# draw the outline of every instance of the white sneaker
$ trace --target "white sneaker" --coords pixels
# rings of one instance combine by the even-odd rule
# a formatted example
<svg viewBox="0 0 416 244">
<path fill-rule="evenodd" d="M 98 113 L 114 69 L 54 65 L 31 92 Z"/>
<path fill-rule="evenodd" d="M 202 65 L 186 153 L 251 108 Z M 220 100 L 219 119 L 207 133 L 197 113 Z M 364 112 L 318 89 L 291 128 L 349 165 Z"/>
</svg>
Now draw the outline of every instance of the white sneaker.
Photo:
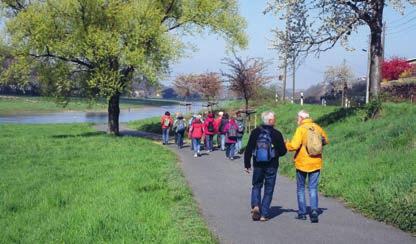
<svg viewBox="0 0 416 244">
<path fill-rule="evenodd" d="M 196 159 L 198 156 L 198 154 L 195 153 L 194 156 Z"/>
</svg>

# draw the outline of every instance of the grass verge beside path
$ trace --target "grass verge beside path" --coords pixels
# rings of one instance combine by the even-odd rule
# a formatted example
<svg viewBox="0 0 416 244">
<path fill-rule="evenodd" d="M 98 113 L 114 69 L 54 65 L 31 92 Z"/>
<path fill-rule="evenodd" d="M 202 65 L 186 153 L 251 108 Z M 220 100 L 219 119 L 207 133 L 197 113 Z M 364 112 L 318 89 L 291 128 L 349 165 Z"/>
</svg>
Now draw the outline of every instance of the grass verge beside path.
<svg viewBox="0 0 416 244">
<path fill-rule="evenodd" d="M 0 236 L 0 243 L 20 242 L 25 243 L 55 243 L 60 242 L 83 243 L 99 242 L 154 243 L 213 243 L 217 242 L 208 229 L 198 212 L 196 204 L 177 165 L 177 158 L 172 152 L 147 140 L 130 137 L 118 138 L 95 132 L 88 124 L 73 124 L 69 125 L 0 125 L 0 228 L 3 232 Z"/>
<path fill-rule="evenodd" d="M 313 118 L 327 131 L 330 143 L 324 150 L 324 168 L 321 175 L 320 190 L 324 195 L 343 199 L 351 207 L 377 220 L 392 224 L 403 230 L 416 233 L 416 106 L 405 103 L 400 104 L 384 103 L 380 118 L 364 121 L 365 109 L 342 109 L 338 107 L 311 105 L 302 106 L 289 104 L 283 105 L 265 104 L 257 108 L 258 114 L 266 110 L 271 110 L 277 113 L 277 127 L 283 134 L 285 138 L 291 138 L 296 128 L 296 116 L 298 111 L 302 109 L 308 110 Z M 292 157 L 294 153 L 289 153 L 281 159 L 280 173 L 293 178 L 295 173 Z M 142 130 L 159 129 L 155 124 L 157 119 L 133 122 L 129 124 L 131 128 Z M 247 134 L 243 140 L 247 142 Z"/>
</svg>

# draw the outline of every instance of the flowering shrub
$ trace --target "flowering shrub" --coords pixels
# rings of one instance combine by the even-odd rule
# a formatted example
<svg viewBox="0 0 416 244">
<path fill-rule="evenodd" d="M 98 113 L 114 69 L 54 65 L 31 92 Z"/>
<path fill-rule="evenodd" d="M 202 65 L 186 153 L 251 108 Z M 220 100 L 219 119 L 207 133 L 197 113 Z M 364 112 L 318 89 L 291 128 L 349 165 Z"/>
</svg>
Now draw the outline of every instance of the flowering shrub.
<svg viewBox="0 0 416 244">
<path fill-rule="evenodd" d="M 389 60 L 383 62 L 382 67 L 382 78 L 388 80 L 395 80 L 399 79 L 401 74 L 407 71 L 411 70 L 412 66 L 411 64 L 407 62 L 405 58 L 398 58 L 396 57 Z M 406 77 L 406 75 L 411 76 L 408 74 L 404 74 Z"/>
</svg>

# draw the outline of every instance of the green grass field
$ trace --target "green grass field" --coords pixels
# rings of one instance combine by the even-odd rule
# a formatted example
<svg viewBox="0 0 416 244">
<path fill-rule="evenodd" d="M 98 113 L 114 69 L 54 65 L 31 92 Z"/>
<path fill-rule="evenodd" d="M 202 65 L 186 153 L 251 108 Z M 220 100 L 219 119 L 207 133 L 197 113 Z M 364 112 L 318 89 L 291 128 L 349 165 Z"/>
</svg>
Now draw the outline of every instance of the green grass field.
<svg viewBox="0 0 416 244">
<path fill-rule="evenodd" d="M 277 122 L 276 126 L 283 134 L 285 138 L 291 138 L 296 128 L 296 116 L 298 111 L 302 109 L 308 110 L 313 118 L 327 131 L 331 144 L 325 147 L 324 158 L 325 162 L 320 184 L 320 190 L 324 195 L 343 199 L 349 206 L 372 218 L 392 224 L 406 231 L 416 233 L 416 114 L 416 106 L 404 103 L 400 104 L 385 103 L 378 119 L 364 121 L 366 109 L 339 109 L 338 107 L 311 105 L 302 106 L 289 104 L 285 105 L 265 104 L 257 108 L 259 113 L 266 110 L 273 110 L 277 116 Z M 288 155 L 281 159 L 280 173 L 293 178 L 295 171 L 292 158 L 294 153 L 288 153 Z M 131 128 L 153 131 L 157 130 L 156 119 L 129 123 Z M 232 108 L 239 107 L 235 103 Z M 244 140 L 247 141 L 247 134 Z"/>
<path fill-rule="evenodd" d="M 70 125 L 0 125 L 0 243 L 101 243 L 105 242 L 120 243 L 216 243 L 217 241 L 208 230 L 199 213 L 190 191 L 177 165 L 177 157 L 162 147 L 144 139 L 129 137 L 118 138 L 95 132 L 88 124 L 72 124 Z"/>
<path fill-rule="evenodd" d="M 49 112 L 72 111 L 107 111 L 107 103 L 103 101 L 92 102 L 86 99 L 72 98 L 65 108 L 60 104 L 56 103 L 53 98 L 41 97 L 3 96 L 0 96 L 0 115 L 18 114 L 25 113 L 38 113 Z M 172 101 L 151 99 L 136 99 L 120 98 L 120 109 L 139 108 L 145 106 L 159 106 L 176 104 L 176 101 Z"/>
</svg>

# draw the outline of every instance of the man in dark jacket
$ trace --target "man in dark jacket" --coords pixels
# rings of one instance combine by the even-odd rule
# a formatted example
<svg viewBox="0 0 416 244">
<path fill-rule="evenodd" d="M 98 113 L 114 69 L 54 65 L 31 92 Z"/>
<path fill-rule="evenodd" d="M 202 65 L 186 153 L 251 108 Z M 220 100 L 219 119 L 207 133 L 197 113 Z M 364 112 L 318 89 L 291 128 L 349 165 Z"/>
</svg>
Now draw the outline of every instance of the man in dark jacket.
<svg viewBox="0 0 416 244">
<path fill-rule="evenodd" d="M 244 156 L 245 171 L 250 174 L 251 168 L 251 159 L 253 159 L 253 169 L 251 203 L 251 211 L 253 220 L 267 221 L 269 216 L 269 210 L 273 195 L 279 163 L 279 157 L 284 156 L 287 151 L 282 134 L 277 130 L 273 128 L 275 124 L 275 114 L 272 112 L 262 112 L 262 118 L 263 124 L 251 132 Z M 261 189 L 264 185 L 264 195 L 261 199 Z"/>
</svg>

